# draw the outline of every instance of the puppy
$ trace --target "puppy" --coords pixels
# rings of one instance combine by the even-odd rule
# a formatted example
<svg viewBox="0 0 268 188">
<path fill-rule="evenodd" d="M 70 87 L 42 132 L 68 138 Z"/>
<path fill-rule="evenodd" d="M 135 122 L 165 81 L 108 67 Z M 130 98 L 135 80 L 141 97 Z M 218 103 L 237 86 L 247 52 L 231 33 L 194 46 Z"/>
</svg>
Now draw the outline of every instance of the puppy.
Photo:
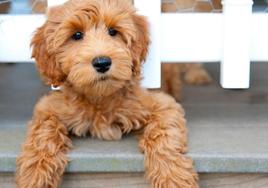
<svg viewBox="0 0 268 188">
<path fill-rule="evenodd" d="M 183 155 L 187 150 L 187 131 L 185 125 L 184 112 L 181 106 L 172 98 L 165 94 L 157 92 L 150 92 L 140 86 L 141 76 L 141 68 L 147 54 L 149 41 L 148 24 L 145 18 L 136 14 L 135 10 L 131 4 L 124 0 L 71 0 L 63 5 L 50 9 L 47 20 L 36 32 L 32 40 L 33 52 L 32 56 L 36 59 L 38 70 L 46 83 L 61 87 L 60 91 L 52 92 L 42 98 L 36 105 L 29 126 L 27 137 L 17 161 L 16 181 L 19 188 L 57 188 L 68 162 L 67 154 L 72 147 L 71 134 L 78 136 L 88 135 L 105 140 L 119 140 L 122 135 L 134 131 L 139 131 L 139 147 L 144 156 L 145 174 L 150 183 L 152 188 L 198 188 L 197 175 L 193 167 L 192 160 Z"/>
<path fill-rule="evenodd" d="M 194 63 L 188 63 L 190 64 L 182 63 L 164 63 L 160 66 L 162 66 L 161 73 L 162 74 L 161 81 L 161 90 L 169 94 L 174 97 L 177 101 L 181 101 L 182 99 L 182 90 L 183 82 L 184 82 L 191 85 L 205 85 L 210 84 L 212 80 L 210 76 L 203 66 L 202 64 Z M 30 4 L 34 13 L 44 13 L 47 6 L 47 2 L 44 0 L 29 0 L 29 4 Z M 176 8 L 175 4 L 167 3 L 162 3 L 162 11 L 165 12 L 170 12 L 174 11 L 174 8 Z M 187 2 L 182 2 L 178 1 L 177 3 L 181 5 L 187 5 Z M 131 0 L 125 0 L 128 1 L 133 3 L 133 1 Z M 189 1 L 188 4 L 189 6 Z"/>
</svg>

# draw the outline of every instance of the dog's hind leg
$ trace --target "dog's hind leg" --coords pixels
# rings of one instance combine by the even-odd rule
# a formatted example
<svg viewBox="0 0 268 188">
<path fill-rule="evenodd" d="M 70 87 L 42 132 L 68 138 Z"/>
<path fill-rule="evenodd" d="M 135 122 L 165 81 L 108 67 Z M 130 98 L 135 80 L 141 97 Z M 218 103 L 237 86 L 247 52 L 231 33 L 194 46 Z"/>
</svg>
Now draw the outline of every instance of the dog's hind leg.
<svg viewBox="0 0 268 188">
<path fill-rule="evenodd" d="M 198 177 L 193 167 L 193 163 L 191 159 L 183 155 L 187 150 L 187 131 L 185 125 L 184 112 L 181 106 L 175 102 L 175 100 L 165 94 L 159 93 L 152 93 L 151 97 L 147 98 L 145 106 L 151 106 L 152 115 L 144 129 L 144 131 L 140 138 L 139 145 L 145 156 L 145 170 L 146 176 L 149 180 L 152 188 L 198 188 L 198 182 L 197 184 Z"/>
<path fill-rule="evenodd" d="M 211 83 L 212 82 L 212 78 L 203 66 L 202 64 L 194 63 L 188 63 L 190 64 L 185 64 L 184 63 L 185 67 L 184 79 L 187 84 L 194 85 L 206 85 Z"/>
<path fill-rule="evenodd" d="M 71 147 L 71 141 L 67 135 L 68 133 L 64 125 L 58 121 L 56 117 L 45 113 L 43 114 L 39 114 L 34 118 L 30 124 L 29 132 L 25 143 L 23 147 L 21 155 L 17 158 L 17 164 L 16 181 L 19 188 L 56 188 L 60 181 L 61 177 L 68 162 L 67 158 L 66 153 Z"/>
<path fill-rule="evenodd" d="M 169 94 L 174 97 L 177 101 L 181 101 L 182 84 L 181 79 L 182 72 L 183 70 L 181 64 L 169 63 L 162 63 L 161 66 L 161 73 L 162 77 L 161 82 L 161 90 Z"/>
</svg>

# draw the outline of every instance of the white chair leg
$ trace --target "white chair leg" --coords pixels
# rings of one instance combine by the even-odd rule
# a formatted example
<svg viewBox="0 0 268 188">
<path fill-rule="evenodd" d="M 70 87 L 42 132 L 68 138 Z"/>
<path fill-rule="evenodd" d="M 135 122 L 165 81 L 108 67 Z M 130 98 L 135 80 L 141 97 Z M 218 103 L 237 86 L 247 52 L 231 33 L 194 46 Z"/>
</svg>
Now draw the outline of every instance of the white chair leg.
<svg viewBox="0 0 268 188">
<path fill-rule="evenodd" d="M 223 49 L 223 53 L 221 65 L 221 84 L 223 88 L 248 88 L 250 79 L 250 54 L 251 32 L 252 7 L 253 1 L 251 0 L 223 0 L 223 20 L 224 26 Z"/>
</svg>

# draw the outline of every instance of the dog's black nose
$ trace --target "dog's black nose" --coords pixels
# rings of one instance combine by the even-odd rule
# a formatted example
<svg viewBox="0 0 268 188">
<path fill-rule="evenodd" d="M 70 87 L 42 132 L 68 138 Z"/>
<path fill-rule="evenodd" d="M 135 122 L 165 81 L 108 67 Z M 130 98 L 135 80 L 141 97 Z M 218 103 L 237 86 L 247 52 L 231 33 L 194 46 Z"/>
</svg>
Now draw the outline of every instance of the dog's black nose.
<svg viewBox="0 0 268 188">
<path fill-rule="evenodd" d="M 110 69 L 112 62 L 111 58 L 103 56 L 99 56 L 101 57 L 97 57 L 92 60 L 92 64 L 96 71 L 101 73 L 105 73 L 106 72 Z"/>
</svg>

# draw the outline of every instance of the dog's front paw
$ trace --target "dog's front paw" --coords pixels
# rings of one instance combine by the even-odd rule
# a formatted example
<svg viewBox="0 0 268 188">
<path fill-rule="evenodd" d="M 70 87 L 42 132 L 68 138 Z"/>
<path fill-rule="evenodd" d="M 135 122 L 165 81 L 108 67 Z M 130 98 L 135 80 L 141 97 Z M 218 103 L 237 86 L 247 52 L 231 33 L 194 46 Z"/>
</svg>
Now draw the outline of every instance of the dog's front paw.
<svg viewBox="0 0 268 188">
<path fill-rule="evenodd" d="M 45 152 L 41 154 L 37 152 L 25 152 L 17 159 L 17 163 L 16 182 L 18 188 L 57 188 L 64 170 L 67 163 L 67 158 L 61 154 L 58 156 L 49 156 L 52 155 Z"/>
<path fill-rule="evenodd" d="M 184 79 L 187 84 L 194 85 L 206 85 L 211 83 L 212 82 L 212 78 L 211 77 L 206 70 L 202 69 L 194 69 L 196 70 L 191 70 L 185 73 Z"/>
<path fill-rule="evenodd" d="M 199 188 L 198 182 L 198 177 L 192 166 L 192 160 L 183 156 L 179 157 L 181 158 L 175 159 L 169 159 L 169 160 L 162 158 L 163 159 L 160 158 L 156 161 L 150 163 L 152 163 L 147 172 L 147 175 L 151 182 L 151 188 Z"/>
</svg>

